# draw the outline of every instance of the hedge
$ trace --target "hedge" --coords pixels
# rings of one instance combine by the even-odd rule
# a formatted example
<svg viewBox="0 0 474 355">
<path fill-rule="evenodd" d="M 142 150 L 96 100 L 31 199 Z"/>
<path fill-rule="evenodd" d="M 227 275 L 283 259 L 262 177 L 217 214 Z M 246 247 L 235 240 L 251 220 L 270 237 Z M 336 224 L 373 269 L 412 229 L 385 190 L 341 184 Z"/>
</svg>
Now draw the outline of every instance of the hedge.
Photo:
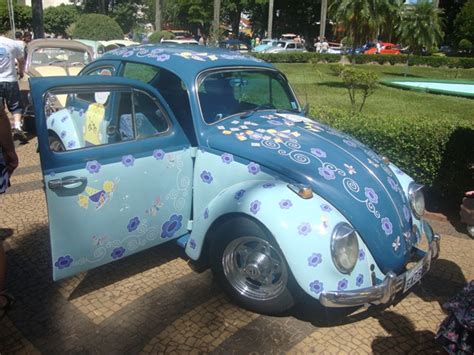
<svg viewBox="0 0 474 355">
<path fill-rule="evenodd" d="M 332 63 L 341 61 L 341 55 L 337 54 L 306 52 L 294 52 L 292 53 L 251 53 L 256 57 L 264 60 L 268 62 L 281 63 L 292 63 L 325 62 Z M 459 57 L 427 56 L 409 56 L 409 66 L 420 65 L 435 67 L 465 68 L 464 69 L 474 68 L 474 58 Z M 354 56 L 356 64 L 366 64 L 370 63 L 387 64 L 395 65 L 396 64 L 406 64 L 408 55 L 382 55 L 378 54 L 370 55 L 363 54 Z M 349 61 L 352 57 L 347 57 Z"/>
<path fill-rule="evenodd" d="M 322 109 L 311 112 L 320 121 L 354 136 L 380 154 L 386 156 L 401 169 L 418 181 L 426 185 L 444 199 L 459 202 L 464 192 L 474 188 L 474 126 L 468 121 L 453 122 L 443 118 L 421 117 L 416 120 L 401 118 L 396 119 L 384 117 L 377 118 L 360 115 L 352 117 L 346 112 L 335 110 Z"/>
<path fill-rule="evenodd" d="M 80 17 L 75 24 L 72 35 L 75 38 L 81 39 L 96 40 L 96 41 L 103 40 L 123 39 L 123 31 L 115 20 L 105 15 L 97 14 L 87 14 Z"/>
</svg>

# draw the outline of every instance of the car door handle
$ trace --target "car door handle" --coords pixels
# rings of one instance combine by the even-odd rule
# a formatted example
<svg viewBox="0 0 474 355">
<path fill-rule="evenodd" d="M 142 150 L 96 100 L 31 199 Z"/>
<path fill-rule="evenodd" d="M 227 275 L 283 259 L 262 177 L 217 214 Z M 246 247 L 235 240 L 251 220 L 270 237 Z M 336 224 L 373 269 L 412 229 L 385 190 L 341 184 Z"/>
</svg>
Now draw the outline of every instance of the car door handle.
<svg viewBox="0 0 474 355">
<path fill-rule="evenodd" d="M 60 188 L 73 189 L 81 186 L 82 185 L 87 183 L 87 178 L 85 177 L 76 177 L 72 176 L 70 177 L 66 177 L 59 179 L 55 179 L 48 181 L 48 187 L 52 190 L 58 189 Z"/>
</svg>

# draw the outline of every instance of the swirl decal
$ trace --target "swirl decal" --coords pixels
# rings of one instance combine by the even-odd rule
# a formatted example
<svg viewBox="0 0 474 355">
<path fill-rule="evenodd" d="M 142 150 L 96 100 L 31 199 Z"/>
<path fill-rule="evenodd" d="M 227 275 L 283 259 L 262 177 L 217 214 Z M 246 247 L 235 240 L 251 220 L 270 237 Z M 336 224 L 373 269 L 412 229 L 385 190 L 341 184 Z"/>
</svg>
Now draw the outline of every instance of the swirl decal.
<svg viewBox="0 0 474 355">
<path fill-rule="evenodd" d="M 380 212 L 376 208 L 374 203 L 375 201 L 374 196 L 371 194 L 365 192 L 373 190 L 369 188 L 364 188 L 363 198 L 359 198 L 357 195 L 361 190 L 357 182 L 352 179 L 348 177 L 345 177 L 342 182 L 345 189 L 351 197 L 360 202 L 365 204 L 369 212 L 373 214 L 376 218 L 380 218 Z"/>
</svg>

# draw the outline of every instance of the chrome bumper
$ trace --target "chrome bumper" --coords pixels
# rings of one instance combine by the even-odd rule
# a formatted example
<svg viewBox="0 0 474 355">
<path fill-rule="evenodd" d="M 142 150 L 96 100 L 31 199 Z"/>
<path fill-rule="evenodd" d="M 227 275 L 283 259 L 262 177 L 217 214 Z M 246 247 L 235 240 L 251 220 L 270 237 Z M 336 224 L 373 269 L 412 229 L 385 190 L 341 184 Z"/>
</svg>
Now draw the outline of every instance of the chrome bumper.
<svg viewBox="0 0 474 355">
<path fill-rule="evenodd" d="M 326 291 L 321 294 L 320 299 L 320 303 L 326 307 L 347 307 L 374 304 L 386 304 L 391 303 L 397 294 L 404 289 L 409 271 L 398 276 L 392 272 L 388 272 L 381 284 L 375 286 L 362 289 L 347 291 Z M 440 235 L 434 234 L 429 250 L 426 254 L 417 264 L 413 269 L 421 267 L 425 274 L 428 271 L 432 260 L 436 259 L 439 255 L 440 247 Z"/>
</svg>

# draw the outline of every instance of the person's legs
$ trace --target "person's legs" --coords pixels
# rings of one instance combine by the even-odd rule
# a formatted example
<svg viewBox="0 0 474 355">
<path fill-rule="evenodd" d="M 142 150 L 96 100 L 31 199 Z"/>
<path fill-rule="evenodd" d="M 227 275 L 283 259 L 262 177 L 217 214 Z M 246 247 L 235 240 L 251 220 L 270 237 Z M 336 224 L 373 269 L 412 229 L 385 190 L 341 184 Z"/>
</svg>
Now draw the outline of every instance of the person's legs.
<svg viewBox="0 0 474 355">
<path fill-rule="evenodd" d="M 18 139 L 22 143 L 27 143 L 28 139 L 25 133 L 22 129 L 22 111 L 23 111 L 20 92 L 18 82 L 7 83 L 6 98 L 7 106 L 13 117 L 14 122 L 12 127 L 14 136 L 14 139 Z"/>
</svg>

